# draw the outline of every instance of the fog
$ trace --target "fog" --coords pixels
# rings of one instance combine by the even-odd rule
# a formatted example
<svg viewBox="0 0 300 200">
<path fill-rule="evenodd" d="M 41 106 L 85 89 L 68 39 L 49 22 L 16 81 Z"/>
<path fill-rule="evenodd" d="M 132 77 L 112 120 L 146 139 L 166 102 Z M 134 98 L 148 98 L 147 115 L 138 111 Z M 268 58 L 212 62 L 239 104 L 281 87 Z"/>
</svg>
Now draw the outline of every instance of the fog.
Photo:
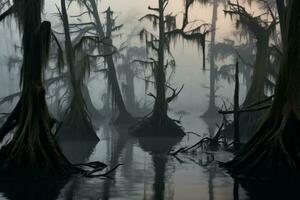
<svg viewBox="0 0 300 200">
<path fill-rule="evenodd" d="M 99 16 L 105 33 L 103 39 L 96 20 L 92 21 L 98 29 L 84 33 L 104 41 L 87 45 L 93 50 L 79 50 L 72 43 L 68 44 L 63 8 L 60 0 L 45 0 L 42 21 L 51 21 L 52 35 L 50 57 L 47 68 L 43 71 L 45 82 L 40 85 L 33 85 L 34 80 L 29 80 L 28 91 L 45 87 L 46 102 L 42 111 L 49 110 L 49 116 L 39 115 L 38 105 L 31 105 L 26 121 L 51 122 L 46 127 L 55 147 L 69 165 L 80 171 L 62 180 L 48 177 L 42 180 L 29 177 L 17 179 L 0 180 L 0 199 L 8 200 L 23 199 L 63 199 L 96 199 L 161 200 L 165 199 L 176 200 L 207 199 L 211 200 L 252 199 L 275 199 L 286 197 L 273 189 L 275 188 L 290 191 L 291 199 L 298 193 L 293 184 L 285 186 L 275 183 L 258 183 L 250 179 L 232 176 L 221 164 L 233 159 L 237 152 L 236 145 L 243 147 L 254 134 L 271 104 L 279 68 L 276 57 L 270 53 L 265 58 L 269 67 L 262 82 L 262 98 L 257 102 L 244 103 L 250 87 L 257 65 L 263 64 L 256 60 L 258 49 L 257 39 L 251 29 L 236 25 L 241 19 L 235 16 L 225 15 L 224 10 L 231 10 L 227 1 L 217 0 L 204 4 L 197 2 L 192 5 L 188 13 L 188 34 L 200 33 L 192 29 L 206 23 L 209 31 L 205 38 L 205 70 L 203 66 L 203 57 L 201 45 L 193 40 L 188 40 L 184 37 L 169 37 L 175 40 L 170 43 L 170 51 L 159 49 L 157 55 L 149 53 L 146 42 L 141 39 L 141 30 L 146 29 L 158 37 L 158 29 L 153 28 L 152 23 L 139 20 L 150 11 L 148 6 L 157 7 L 158 0 L 102 0 L 98 2 Z M 13 14 L 1 22 L 0 30 L 0 105 L 1 123 L 5 124 L 6 116 L 13 112 L 23 100 L 25 87 L 21 72 L 24 42 L 21 38 L 23 34 Z M 84 5 L 79 6 L 77 0 L 67 6 L 71 43 L 79 34 L 70 25 L 80 23 L 89 23 L 94 18 L 87 14 L 81 14 L 87 10 Z M 240 5 L 253 16 L 261 15 L 261 26 L 268 26 L 272 16 L 266 8 L 254 2 L 250 4 L 241 0 Z M 170 0 L 164 14 L 176 15 L 176 28 L 180 28 L 184 19 L 185 5 L 183 0 Z M 281 47 L 279 22 L 268 36 L 266 48 Z M 112 37 L 107 38 L 108 22 L 105 11 L 109 8 L 113 11 L 114 25 L 123 25 L 120 30 L 113 32 Z M 13 136 L 23 132 L 14 126 L 7 135 L 0 131 L 1 148 L 15 141 Z M 159 76 L 158 63 L 166 64 L 173 59 L 177 65 L 162 70 L 165 75 L 166 82 Z M 139 54 L 151 61 L 151 57 L 157 59 L 147 69 L 138 58 Z M 80 58 L 83 54 L 88 58 L 88 72 L 80 68 L 82 64 Z M 64 59 L 62 70 L 57 61 L 61 48 Z M 50 78 L 62 76 L 57 82 L 48 84 Z M 91 59 L 95 52 L 104 55 L 99 59 Z M 216 28 L 212 30 L 213 18 L 216 17 Z M 115 69 L 111 67 L 108 59 L 112 58 Z M 130 74 L 133 86 L 128 90 Z M 17 117 L 13 123 L 17 123 L 25 117 Z M 94 135 L 95 140 L 87 139 L 88 134 Z M 13 98 L 4 98 L 22 91 Z M 162 90 L 165 98 L 158 98 Z M 212 16 L 217 4 L 217 15 Z M 212 90 L 211 78 L 216 85 Z M 31 97 L 32 103 L 39 96 Z M 47 169 L 48 165 L 36 164 Z M 128 54 L 132 48 L 135 55 Z M 158 90 L 161 82 L 164 89 Z M 36 142 L 40 146 L 43 150 L 43 143 Z M 35 152 L 34 145 L 28 147 Z M 267 108 L 254 107 L 258 104 Z M 146 128 L 140 130 L 144 122 Z M 167 113 L 161 114 L 166 107 Z M 211 73 L 212 65 L 215 71 Z M 117 123 L 120 118 L 123 123 Z M 160 106 L 159 100 L 164 101 Z M 39 157 L 43 163 L 43 156 Z"/>
</svg>

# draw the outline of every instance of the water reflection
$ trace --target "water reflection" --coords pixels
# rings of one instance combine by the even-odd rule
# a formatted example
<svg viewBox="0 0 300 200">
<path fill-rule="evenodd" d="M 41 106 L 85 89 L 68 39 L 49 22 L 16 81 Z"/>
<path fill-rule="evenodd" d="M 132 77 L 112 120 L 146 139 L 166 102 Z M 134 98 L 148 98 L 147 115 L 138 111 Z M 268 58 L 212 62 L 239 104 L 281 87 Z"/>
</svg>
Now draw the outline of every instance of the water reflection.
<svg viewBox="0 0 300 200">
<path fill-rule="evenodd" d="M 174 189 L 173 189 L 171 184 L 169 184 L 169 180 L 165 177 L 167 163 L 169 158 L 168 153 L 174 146 L 180 142 L 182 138 L 160 138 L 154 137 L 156 138 L 151 138 L 145 137 L 147 138 L 139 138 L 139 143 L 142 149 L 147 152 L 152 156 L 152 160 L 154 169 L 154 179 L 153 188 L 154 194 L 149 197 L 148 196 L 144 196 L 145 200 L 149 199 L 158 200 L 169 199 L 173 199 L 174 195 Z M 169 188 L 166 192 L 166 185 L 171 186 L 171 188 Z M 150 192 L 146 190 L 145 193 L 146 195 Z"/>
<path fill-rule="evenodd" d="M 239 200 L 239 183 L 237 179 L 234 179 L 234 185 L 233 192 L 234 200 Z"/>
<path fill-rule="evenodd" d="M 111 157 L 109 162 L 111 166 L 115 166 L 119 163 L 120 165 L 119 160 L 121 153 L 126 145 L 128 140 L 128 132 L 126 129 L 115 127 L 110 127 L 111 129 L 110 133 L 111 133 L 113 137 L 112 144 L 111 143 L 112 146 Z M 110 179 L 106 179 L 108 180 L 105 180 L 102 187 L 103 189 L 103 191 L 101 199 L 106 200 L 110 199 L 110 190 L 111 186 L 114 182 L 115 181 Z M 115 170 L 114 172 L 110 174 L 110 177 L 113 179 L 115 178 L 116 172 Z"/>
<path fill-rule="evenodd" d="M 15 178 L 10 177 L 3 180 L 3 178 L 0 182 L 0 191 L 2 195 L 0 199 L 19 200 L 55 200 L 57 199 L 61 189 L 67 182 L 69 180 L 48 180 L 50 179 L 44 180 L 36 180 L 32 179 L 35 177 L 26 177 L 28 178 L 22 177 L 17 179 Z"/>
<path fill-rule="evenodd" d="M 228 153 L 220 151 L 210 151 L 205 153 L 192 155 L 181 154 L 177 156 L 184 162 L 179 162 L 173 157 L 168 155 L 169 150 L 178 148 L 187 145 L 191 145 L 198 141 L 200 137 L 191 135 L 189 137 L 173 139 L 161 138 L 132 138 L 125 129 L 113 127 L 108 124 L 102 124 L 98 132 L 100 139 L 100 143 L 87 145 L 86 143 L 78 144 L 71 143 L 67 144 L 62 144 L 65 154 L 74 162 L 79 162 L 100 160 L 108 164 L 112 167 L 120 163 L 125 164 L 110 175 L 112 179 L 74 177 L 70 180 L 60 181 L 53 181 L 49 180 L 39 181 L 35 181 L 27 179 L 11 180 L 0 180 L 0 199 L 11 200 L 25 199 L 52 200 L 56 199 L 63 200 L 88 199 L 92 200 L 105 199 L 113 200 L 117 199 L 132 200 L 181 200 L 185 199 L 190 200 L 232 200 L 289 199 L 287 200 L 299 199 L 298 185 L 276 185 L 267 183 L 247 182 L 240 180 L 233 180 L 223 169 L 219 168 L 217 161 L 227 161 L 232 155 Z"/>
<path fill-rule="evenodd" d="M 84 146 L 82 142 L 77 140 L 75 141 L 67 140 L 69 141 L 64 140 L 60 140 L 58 143 L 62 150 L 64 154 L 69 160 L 72 163 L 77 164 L 86 162 L 89 158 L 94 149 L 98 142 L 90 141 L 88 141 L 84 142 Z"/>
<path fill-rule="evenodd" d="M 295 183 L 283 182 L 282 183 L 266 182 L 250 181 L 240 180 L 241 185 L 243 189 L 247 190 L 247 196 L 252 200 L 263 200 L 267 199 L 284 200 L 282 199 L 291 200 L 299 200 L 300 196 L 300 192 L 299 189 L 300 185 L 299 183 Z"/>
</svg>

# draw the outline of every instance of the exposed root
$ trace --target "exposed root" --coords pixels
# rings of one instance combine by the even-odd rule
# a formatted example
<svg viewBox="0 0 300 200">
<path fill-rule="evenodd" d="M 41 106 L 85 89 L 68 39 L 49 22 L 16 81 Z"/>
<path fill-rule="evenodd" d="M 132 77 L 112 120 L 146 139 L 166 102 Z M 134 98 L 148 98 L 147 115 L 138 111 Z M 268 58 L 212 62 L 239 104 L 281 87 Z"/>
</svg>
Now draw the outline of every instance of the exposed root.
<svg viewBox="0 0 300 200">
<path fill-rule="evenodd" d="M 172 118 L 166 117 L 165 117 L 163 121 L 159 123 L 157 119 L 152 116 L 150 118 L 146 118 L 139 122 L 134 126 L 131 128 L 131 132 L 133 135 L 140 136 L 165 136 L 182 137 L 185 135 L 184 131 L 183 131 L 181 126 L 178 125 L 179 121 L 171 119 Z"/>
<path fill-rule="evenodd" d="M 99 139 L 91 123 L 88 119 L 86 119 L 88 118 L 81 113 L 76 114 L 71 111 L 70 112 L 59 127 L 58 132 L 55 137 L 60 141 L 69 141 L 67 140 L 75 141 L 79 141 L 83 140 L 88 141 L 99 141 Z"/>
<path fill-rule="evenodd" d="M 197 151 L 199 149 L 203 150 L 212 149 L 216 149 L 220 147 L 222 143 L 224 144 L 224 138 L 221 137 L 222 130 L 224 126 L 224 122 L 219 128 L 216 134 L 213 138 L 205 137 L 195 144 L 189 147 L 184 147 L 180 148 L 174 152 L 169 151 L 169 155 L 175 156 L 180 153 L 188 153 Z M 200 134 L 194 133 L 196 135 L 198 135 Z M 187 132 L 189 133 L 193 133 L 194 132 Z M 226 146 L 228 146 L 227 145 L 223 145 Z"/>
<path fill-rule="evenodd" d="M 239 154 L 231 161 L 221 165 L 228 169 L 230 173 L 237 177 L 267 180 L 271 179 L 286 180 L 284 181 L 294 180 L 300 178 L 300 145 L 300 138 L 298 135 L 298 130 L 300 130 L 299 120 L 294 115 L 285 115 L 278 126 L 276 121 L 270 119 L 264 123 L 258 132 Z"/>
</svg>

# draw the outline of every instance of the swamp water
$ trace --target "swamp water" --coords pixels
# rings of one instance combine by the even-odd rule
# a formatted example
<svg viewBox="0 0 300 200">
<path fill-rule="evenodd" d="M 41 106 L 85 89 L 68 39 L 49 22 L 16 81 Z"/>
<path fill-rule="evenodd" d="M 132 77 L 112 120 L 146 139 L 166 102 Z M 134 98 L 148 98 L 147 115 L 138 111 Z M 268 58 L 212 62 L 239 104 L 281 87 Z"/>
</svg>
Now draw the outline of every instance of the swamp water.
<svg viewBox="0 0 300 200">
<path fill-rule="evenodd" d="M 125 164 L 109 175 L 112 179 L 104 178 L 90 178 L 74 177 L 65 181 L 48 181 L 50 180 L 36 181 L 27 180 L 19 181 L 0 181 L 0 199 L 7 200 L 56 200 L 94 200 L 98 199 L 125 200 L 210 200 L 279 199 L 299 199 L 300 195 L 297 189 L 296 185 L 259 183 L 239 182 L 231 178 L 223 169 L 219 167 L 217 162 L 229 160 L 233 156 L 229 153 L 224 151 L 208 152 L 194 155 L 190 154 L 178 154 L 176 158 L 167 154 L 170 149 L 177 149 L 184 146 L 190 146 L 199 141 L 202 137 L 190 134 L 181 139 L 155 138 L 144 138 L 140 139 L 129 136 L 127 131 L 111 126 L 107 123 L 99 126 L 97 133 L 100 138 L 100 143 L 65 142 L 63 145 L 64 152 L 73 163 L 77 163 L 98 160 L 107 163 L 112 167 L 118 164 Z M 199 130 L 203 131 L 203 137 L 205 132 L 209 132 L 210 129 L 204 120 L 187 114 L 183 119 L 183 125 L 191 130 L 196 132 L 196 127 L 202 126 Z"/>
</svg>

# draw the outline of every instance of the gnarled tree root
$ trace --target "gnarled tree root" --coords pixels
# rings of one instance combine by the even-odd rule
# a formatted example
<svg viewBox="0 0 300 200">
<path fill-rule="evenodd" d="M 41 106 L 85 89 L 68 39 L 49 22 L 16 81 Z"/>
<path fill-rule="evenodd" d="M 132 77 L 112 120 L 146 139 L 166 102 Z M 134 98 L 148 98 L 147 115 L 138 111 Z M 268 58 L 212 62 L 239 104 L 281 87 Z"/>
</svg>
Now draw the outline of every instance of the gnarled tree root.
<svg viewBox="0 0 300 200">
<path fill-rule="evenodd" d="M 283 116 L 280 121 L 269 118 L 261 127 L 257 133 L 248 143 L 242 151 L 231 161 L 227 163 L 221 163 L 221 165 L 227 169 L 233 176 L 243 178 L 267 180 L 281 180 L 288 181 L 300 179 L 300 138 L 299 134 L 300 126 L 300 122 L 295 115 L 291 113 Z"/>
<path fill-rule="evenodd" d="M 178 125 L 178 122 L 168 117 L 165 117 L 163 121 L 159 122 L 156 117 L 151 116 L 151 117 L 143 119 L 143 120 L 139 122 L 133 127 L 132 128 L 131 133 L 136 136 L 158 136 L 183 137 L 185 134 L 181 126 Z"/>
</svg>

